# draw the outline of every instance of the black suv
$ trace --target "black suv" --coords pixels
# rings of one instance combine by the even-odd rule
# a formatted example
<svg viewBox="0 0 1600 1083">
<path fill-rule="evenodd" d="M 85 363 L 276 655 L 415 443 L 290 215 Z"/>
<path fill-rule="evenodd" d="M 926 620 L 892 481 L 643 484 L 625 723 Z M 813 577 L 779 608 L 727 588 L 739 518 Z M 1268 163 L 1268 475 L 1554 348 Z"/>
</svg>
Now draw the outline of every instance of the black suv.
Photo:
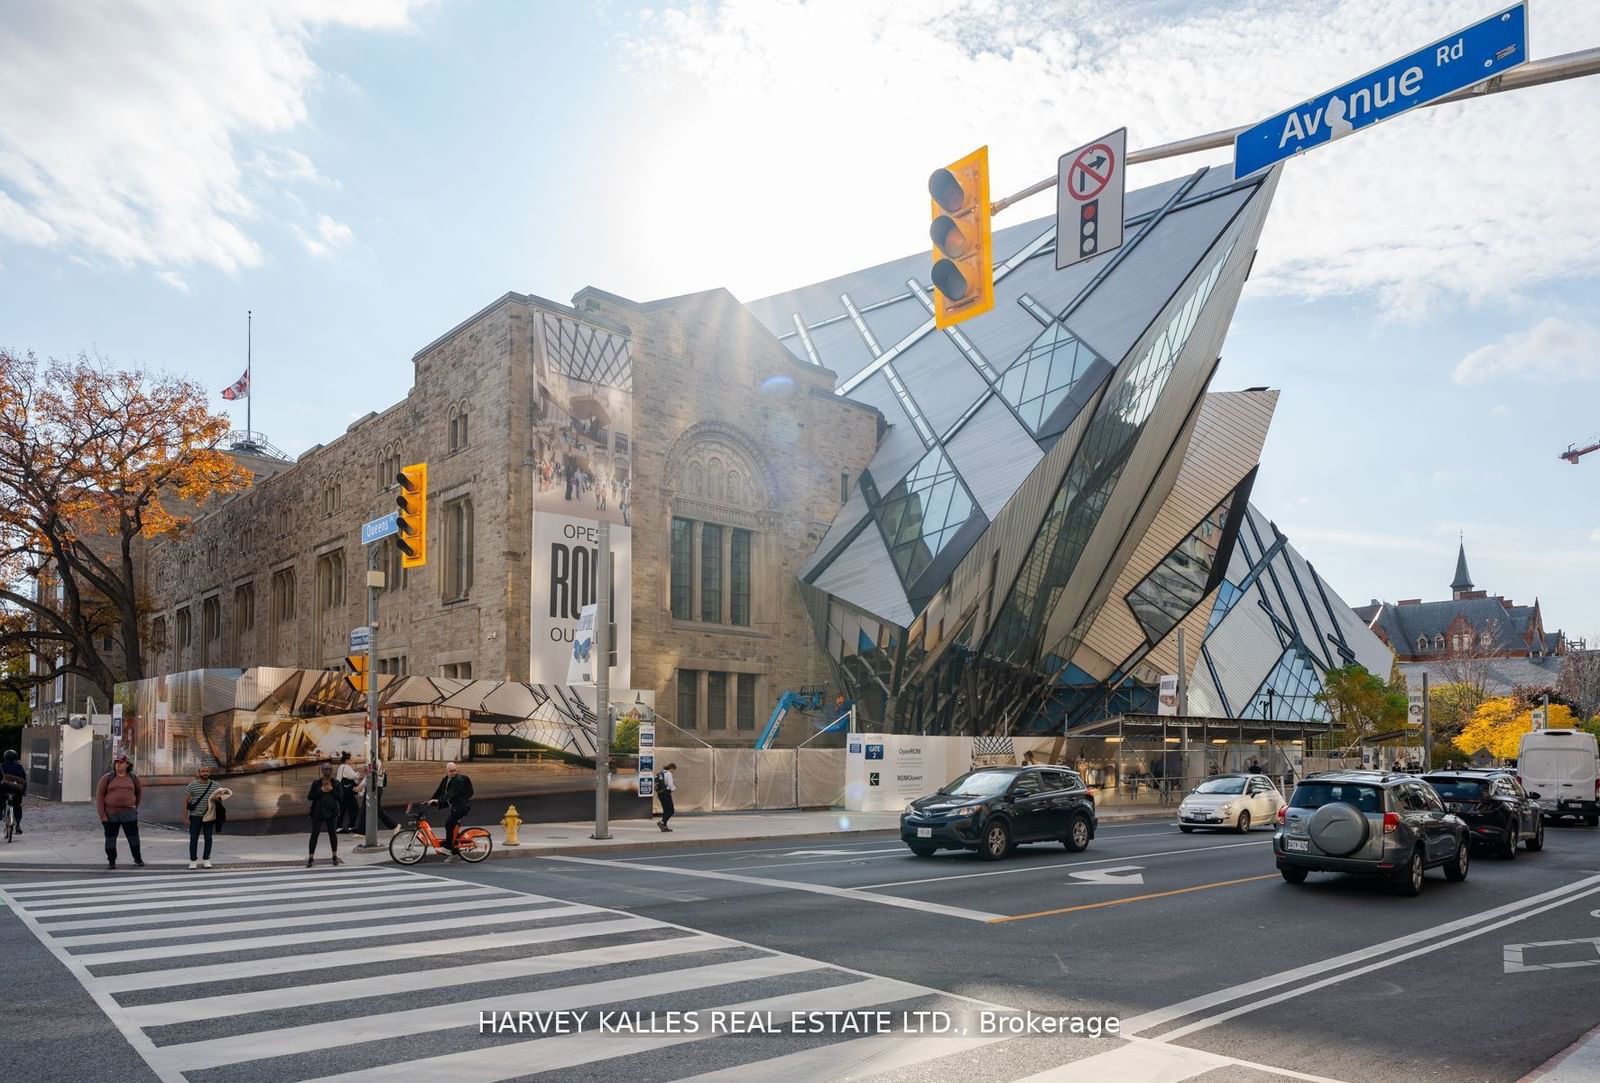
<svg viewBox="0 0 1600 1083">
<path fill-rule="evenodd" d="M 1435 790 L 1409 774 L 1367 771 L 1336 771 L 1310 775 L 1297 786 L 1287 806 L 1279 810 L 1273 846 L 1277 867 L 1286 882 L 1301 885 L 1312 870 L 1387 877 L 1402 894 L 1414 896 L 1421 891 L 1425 869 L 1442 866 L 1448 879 L 1456 881 L 1467 879 L 1471 834 L 1466 823 L 1447 810 Z"/>
<path fill-rule="evenodd" d="M 1067 768 L 1050 766 L 998 767 L 976 768 L 952 781 L 938 792 L 912 801 L 901 815 L 901 838 L 917 857 L 930 857 L 939 849 L 976 849 L 984 859 L 998 860 L 1020 843 L 1057 840 L 1073 853 L 1085 849 L 1096 833 L 1097 821 L 1094 800 L 1077 774 Z"/>
<path fill-rule="evenodd" d="M 1519 841 L 1530 851 L 1542 850 L 1544 843 L 1544 825 L 1537 793 L 1526 792 L 1511 772 L 1505 769 L 1434 771 L 1422 776 L 1444 802 L 1448 810 L 1466 822 L 1474 842 L 1482 848 L 1491 848 L 1502 858 L 1515 859 Z"/>
</svg>

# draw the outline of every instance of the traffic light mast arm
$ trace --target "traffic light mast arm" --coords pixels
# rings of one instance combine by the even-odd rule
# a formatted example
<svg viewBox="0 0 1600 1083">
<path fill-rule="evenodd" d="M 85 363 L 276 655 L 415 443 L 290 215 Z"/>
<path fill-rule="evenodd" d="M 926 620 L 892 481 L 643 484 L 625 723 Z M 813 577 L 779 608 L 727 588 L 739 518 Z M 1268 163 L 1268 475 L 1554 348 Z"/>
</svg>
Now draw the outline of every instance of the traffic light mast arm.
<svg viewBox="0 0 1600 1083">
<path fill-rule="evenodd" d="M 1505 91 L 1516 90 L 1564 80 L 1600 74 L 1600 48 L 1592 48 L 1527 63 L 1484 82 L 1442 97 L 1424 106 L 1431 107 Z M 1233 146 L 1236 137 L 1251 126 L 1245 125 L 1129 152 L 1125 161 L 1131 165 Z M 995 214 L 1018 202 L 1056 186 L 1059 177 L 1052 175 L 1018 192 L 993 202 L 990 213 Z"/>
</svg>

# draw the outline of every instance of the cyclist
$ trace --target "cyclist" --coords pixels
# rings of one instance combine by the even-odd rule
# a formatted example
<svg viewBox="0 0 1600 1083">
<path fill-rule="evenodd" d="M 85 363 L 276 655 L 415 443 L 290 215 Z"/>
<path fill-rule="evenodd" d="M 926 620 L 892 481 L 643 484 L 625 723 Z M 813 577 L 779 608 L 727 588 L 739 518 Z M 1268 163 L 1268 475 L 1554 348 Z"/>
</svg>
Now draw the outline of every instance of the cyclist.
<svg viewBox="0 0 1600 1083">
<path fill-rule="evenodd" d="M 16 833 L 21 834 L 22 799 L 26 789 L 27 782 L 25 770 L 19 762 L 18 752 L 14 749 L 7 749 L 0 764 L 0 800 L 10 804 L 13 812 L 13 825 Z"/>
<path fill-rule="evenodd" d="M 456 835 L 457 827 L 470 810 L 470 802 L 473 795 L 473 788 L 470 778 L 459 770 L 455 762 L 447 762 L 445 775 L 427 804 L 448 809 L 449 813 L 446 825 L 447 848 L 453 857 L 459 855 Z"/>
</svg>

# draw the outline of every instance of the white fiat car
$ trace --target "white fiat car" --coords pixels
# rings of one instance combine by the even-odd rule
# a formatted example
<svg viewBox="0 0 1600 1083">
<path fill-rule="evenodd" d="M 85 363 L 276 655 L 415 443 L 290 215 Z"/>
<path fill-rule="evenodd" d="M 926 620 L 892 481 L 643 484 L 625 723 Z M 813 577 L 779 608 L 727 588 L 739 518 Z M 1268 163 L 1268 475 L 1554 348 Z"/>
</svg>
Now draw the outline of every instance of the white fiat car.
<svg viewBox="0 0 1600 1083">
<path fill-rule="evenodd" d="M 1198 828 L 1226 828 L 1242 833 L 1248 831 L 1253 824 L 1273 825 L 1278 812 L 1286 803 L 1281 792 L 1269 777 L 1257 774 L 1228 774 L 1209 777 L 1181 801 L 1178 813 L 1178 824 L 1182 832 L 1189 833 Z"/>
</svg>

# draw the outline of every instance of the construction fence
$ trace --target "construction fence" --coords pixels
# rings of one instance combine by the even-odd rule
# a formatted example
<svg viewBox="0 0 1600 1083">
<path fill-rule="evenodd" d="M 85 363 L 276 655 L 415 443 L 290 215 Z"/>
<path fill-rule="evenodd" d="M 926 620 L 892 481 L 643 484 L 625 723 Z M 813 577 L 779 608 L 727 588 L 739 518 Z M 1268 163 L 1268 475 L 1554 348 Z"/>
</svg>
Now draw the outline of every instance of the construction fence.
<svg viewBox="0 0 1600 1083">
<path fill-rule="evenodd" d="M 845 750 L 841 748 L 767 750 L 675 747 L 659 749 L 656 755 L 657 769 L 674 762 L 675 809 L 696 812 L 828 808 L 844 804 Z"/>
</svg>

